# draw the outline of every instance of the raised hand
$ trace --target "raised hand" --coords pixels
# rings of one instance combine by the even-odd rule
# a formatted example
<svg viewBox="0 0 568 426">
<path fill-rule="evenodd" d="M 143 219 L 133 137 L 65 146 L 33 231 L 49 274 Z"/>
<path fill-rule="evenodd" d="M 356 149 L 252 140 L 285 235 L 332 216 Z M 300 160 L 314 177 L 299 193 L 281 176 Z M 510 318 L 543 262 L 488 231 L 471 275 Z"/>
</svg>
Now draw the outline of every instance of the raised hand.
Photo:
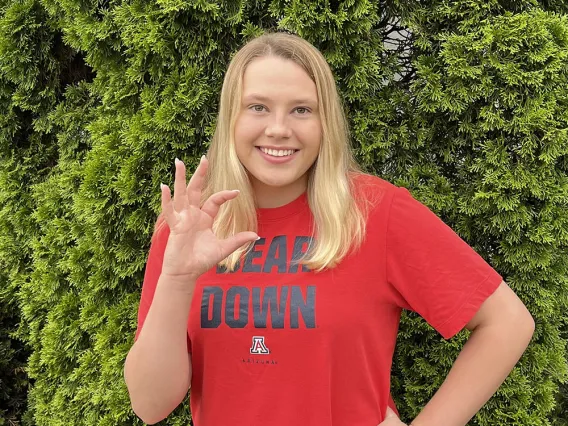
<svg viewBox="0 0 568 426">
<path fill-rule="evenodd" d="M 176 158 L 176 165 L 173 201 L 171 197 L 170 190 L 167 185 L 162 185 L 162 209 L 167 223 L 170 229 L 170 233 L 164 255 L 162 274 L 194 280 L 244 244 L 258 239 L 258 235 L 253 232 L 242 232 L 223 240 L 219 240 L 212 231 L 212 225 L 221 205 L 225 202 L 238 196 L 239 191 L 231 190 L 224 190 L 211 195 L 200 208 L 200 203 L 203 185 L 208 164 L 208 160 L 203 155 L 195 172 L 186 187 L 185 179 L 186 169 L 183 162 Z"/>
</svg>

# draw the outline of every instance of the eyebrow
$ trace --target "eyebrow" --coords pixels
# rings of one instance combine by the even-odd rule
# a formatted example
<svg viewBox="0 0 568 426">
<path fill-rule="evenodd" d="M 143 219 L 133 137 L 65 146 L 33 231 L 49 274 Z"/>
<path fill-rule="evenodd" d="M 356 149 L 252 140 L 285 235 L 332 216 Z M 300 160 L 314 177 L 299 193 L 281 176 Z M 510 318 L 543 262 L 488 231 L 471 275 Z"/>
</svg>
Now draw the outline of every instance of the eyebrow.
<svg viewBox="0 0 568 426">
<path fill-rule="evenodd" d="M 269 102 L 271 99 L 268 97 L 259 94 L 251 93 L 253 94 L 246 95 L 243 99 L 247 101 L 258 100 L 264 102 Z M 317 105 L 317 101 L 311 98 L 299 98 L 291 101 L 291 103 L 298 104 L 310 104 Z"/>
</svg>

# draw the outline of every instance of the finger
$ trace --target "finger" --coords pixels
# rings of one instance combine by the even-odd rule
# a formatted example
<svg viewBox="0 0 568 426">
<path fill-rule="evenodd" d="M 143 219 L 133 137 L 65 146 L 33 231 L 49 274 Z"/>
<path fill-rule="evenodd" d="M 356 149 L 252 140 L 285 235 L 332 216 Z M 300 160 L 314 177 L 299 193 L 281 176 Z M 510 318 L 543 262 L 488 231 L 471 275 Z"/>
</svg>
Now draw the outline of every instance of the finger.
<svg viewBox="0 0 568 426">
<path fill-rule="evenodd" d="M 389 418 L 394 417 L 398 418 L 398 417 L 394 411 L 388 406 L 387 407 L 386 414 L 386 418 Z"/>
<path fill-rule="evenodd" d="M 400 420 L 397 415 L 395 411 L 393 410 L 388 406 L 387 407 L 385 416 L 384 420 L 377 426 L 384 426 L 391 425 L 393 426 L 398 425 L 402 425 L 406 426 Z"/>
<path fill-rule="evenodd" d="M 258 235 L 253 232 L 248 231 L 246 232 L 241 232 L 233 236 L 229 237 L 224 240 L 220 241 L 221 251 L 222 251 L 223 259 L 245 244 L 254 241 L 258 240 Z"/>
<path fill-rule="evenodd" d="M 168 225 L 171 229 L 172 223 L 172 219 L 174 215 L 174 209 L 173 204 L 171 201 L 171 195 L 169 187 L 165 184 L 161 184 L 161 204 L 162 212 L 164 213 L 164 217 Z"/>
<path fill-rule="evenodd" d="M 218 213 L 221 205 L 225 202 L 229 200 L 233 199 L 239 194 L 239 190 L 224 190 L 216 193 L 210 196 L 203 205 L 202 210 L 214 219 Z"/>
<path fill-rule="evenodd" d="M 186 185 L 185 181 L 186 177 L 186 169 L 185 165 L 181 160 L 177 160 L 175 170 L 174 193 L 174 207 L 177 212 L 181 211 L 185 208 L 186 204 Z"/>
<path fill-rule="evenodd" d="M 197 207 L 201 206 L 200 205 L 201 199 L 201 195 L 205 179 L 207 169 L 208 165 L 208 161 L 205 156 L 202 156 L 198 165 L 196 169 L 191 177 L 187 186 L 187 197 L 190 205 Z"/>
</svg>

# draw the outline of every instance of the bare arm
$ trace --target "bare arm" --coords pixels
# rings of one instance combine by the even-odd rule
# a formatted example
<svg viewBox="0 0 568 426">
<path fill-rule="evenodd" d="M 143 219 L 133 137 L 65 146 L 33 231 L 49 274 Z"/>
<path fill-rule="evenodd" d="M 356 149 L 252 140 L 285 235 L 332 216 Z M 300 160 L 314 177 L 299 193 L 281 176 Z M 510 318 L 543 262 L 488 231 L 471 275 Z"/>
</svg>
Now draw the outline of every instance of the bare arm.
<svg viewBox="0 0 568 426">
<path fill-rule="evenodd" d="M 224 239 L 217 238 L 212 229 L 213 222 L 222 204 L 238 196 L 238 191 L 226 190 L 212 194 L 200 207 L 201 194 L 208 163 L 207 158 L 203 157 L 186 188 L 185 181 L 186 170 L 184 163 L 176 159 L 175 191 L 173 201 L 168 185 L 161 185 L 162 197 L 162 211 L 170 232 L 162 261 L 161 272 L 145 322 L 137 340 L 126 358 L 124 374 L 134 412 L 146 423 L 153 424 L 164 419 L 181 403 L 190 388 L 192 369 L 187 347 L 187 323 L 197 278 L 217 264 L 238 248 L 259 238 L 255 232 L 242 232 Z"/>
<path fill-rule="evenodd" d="M 473 331 L 456 360 L 447 378 L 438 391 L 410 425 L 416 426 L 460 426 L 465 425 L 496 391 L 511 371 L 529 344 L 534 331 L 534 321 L 522 302 L 503 281 L 499 288 L 484 303 L 467 327 Z"/>
<path fill-rule="evenodd" d="M 124 375 L 130 397 L 132 407 L 137 416 L 148 424 L 154 424 L 166 418 L 184 399 L 190 387 L 191 377 L 191 358 L 187 349 L 187 324 L 193 292 L 194 284 L 178 278 L 161 274 L 158 281 L 153 300 L 138 338 L 127 355 L 124 371 Z"/>
</svg>

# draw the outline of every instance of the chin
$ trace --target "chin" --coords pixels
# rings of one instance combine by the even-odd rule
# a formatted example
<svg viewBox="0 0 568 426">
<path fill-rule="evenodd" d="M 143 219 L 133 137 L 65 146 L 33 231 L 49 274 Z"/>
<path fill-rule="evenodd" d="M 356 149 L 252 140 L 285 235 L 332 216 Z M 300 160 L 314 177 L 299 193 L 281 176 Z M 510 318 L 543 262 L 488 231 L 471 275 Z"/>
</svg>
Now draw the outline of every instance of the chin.
<svg viewBox="0 0 568 426">
<path fill-rule="evenodd" d="M 272 187 L 277 188 L 285 187 L 290 185 L 296 181 L 292 178 L 286 178 L 274 176 L 269 174 L 261 176 L 253 176 L 254 180 L 263 185 Z"/>
<path fill-rule="evenodd" d="M 257 180 L 262 184 L 266 186 L 274 187 L 275 188 L 280 188 L 288 186 L 292 183 L 292 181 L 284 180 L 265 179 L 259 180 L 261 179 Z"/>
</svg>

